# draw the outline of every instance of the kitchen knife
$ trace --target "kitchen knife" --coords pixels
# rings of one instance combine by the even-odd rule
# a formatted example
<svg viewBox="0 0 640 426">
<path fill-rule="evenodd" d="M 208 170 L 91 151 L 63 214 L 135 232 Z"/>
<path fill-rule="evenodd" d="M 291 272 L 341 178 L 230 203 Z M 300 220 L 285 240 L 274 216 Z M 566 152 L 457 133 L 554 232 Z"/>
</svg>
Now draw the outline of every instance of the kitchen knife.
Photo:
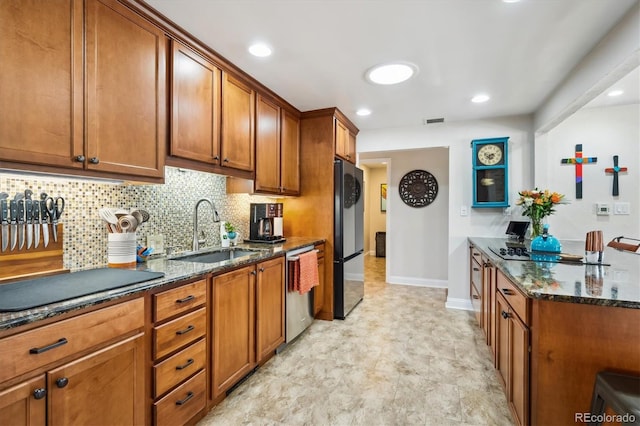
<svg viewBox="0 0 640 426">
<path fill-rule="evenodd" d="M 32 218 L 34 233 L 34 248 L 38 248 L 40 240 L 40 202 L 37 200 L 33 200 L 32 211 Z"/>
<path fill-rule="evenodd" d="M 47 217 L 48 213 L 46 208 L 46 204 L 44 201 L 40 201 L 40 222 L 42 230 L 43 237 L 44 247 L 47 247 L 49 242 L 49 230 Z M 45 199 L 47 194 L 43 194 Z"/>
<path fill-rule="evenodd" d="M 3 192 L 4 193 L 0 193 L 0 222 L 2 243 L 2 252 L 6 251 L 8 244 L 9 238 L 8 231 L 8 209 L 7 202 L 8 194 Z"/>
<path fill-rule="evenodd" d="M 21 251 L 24 246 L 25 242 L 25 214 L 23 194 L 17 194 L 13 199 L 17 199 L 17 216 L 16 216 L 18 224 L 18 232 L 19 248 Z M 22 196 L 19 199 L 18 196 Z"/>
<path fill-rule="evenodd" d="M 10 227 L 11 241 L 11 245 L 10 250 L 12 251 L 15 249 L 17 241 L 17 231 L 18 233 L 17 218 L 16 220 L 18 214 L 17 203 L 15 199 L 10 200 L 10 210 L 11 222 Z"/>
<path fill-rule="evenodd" d="M 32 198 L 31 200 L 32 191 L 28 189 L 24 192 L 25 199 L 24 202 L 25 215 L 26 229 L 26 246 L 27 250 L 30 249 L 33 242 L 33 227 L 32 216 L 33 218 L 32 211 Z"/>
</svg>

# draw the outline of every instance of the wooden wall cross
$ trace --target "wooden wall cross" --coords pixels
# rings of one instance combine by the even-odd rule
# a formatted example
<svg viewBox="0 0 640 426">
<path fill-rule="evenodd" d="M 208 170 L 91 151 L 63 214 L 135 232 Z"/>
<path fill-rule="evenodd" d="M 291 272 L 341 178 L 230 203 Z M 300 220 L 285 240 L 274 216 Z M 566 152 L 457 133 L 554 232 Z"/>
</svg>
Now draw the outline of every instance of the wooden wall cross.
<svg viewBox="0 0 640 426">
<path fill-rule="evenodd" d="M 577 144 L 575 147 L 575 158 L 566 158 L 561 160 L 561 164 L 575 164 L 576 188 L 576 199 L 582 199 L 582 164 L 595 163 L 597 162 L 597 157 L 583 157 L 582 148 L 582 144 Z"/>
<path fill-rule="evenodd" d="M 613 173 L 613 187 L 612 196 L 619 196 L 619 191 L 618 176 L 619 172 L 625 172 L 628 170 L 627 167 L 618 167 L 618 155 L 613 156 L 614 168 L 606 168 L 605 171 L 607 173 Z"/>
</svg>

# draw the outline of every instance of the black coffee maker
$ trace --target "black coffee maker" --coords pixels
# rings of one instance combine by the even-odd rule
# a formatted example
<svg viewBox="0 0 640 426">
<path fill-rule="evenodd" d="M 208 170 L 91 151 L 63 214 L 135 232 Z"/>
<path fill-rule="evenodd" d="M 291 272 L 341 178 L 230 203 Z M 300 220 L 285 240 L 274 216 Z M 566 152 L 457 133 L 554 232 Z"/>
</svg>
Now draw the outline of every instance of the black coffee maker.
<svg viewBox="0 0 640 426">
<path fill-rule="evenodd" d="M 250 242 L 277 243 L 285 241 L 283 234 L 283 203 L 250 203 L 250 239 L 244 241 Z"/>
</svg>

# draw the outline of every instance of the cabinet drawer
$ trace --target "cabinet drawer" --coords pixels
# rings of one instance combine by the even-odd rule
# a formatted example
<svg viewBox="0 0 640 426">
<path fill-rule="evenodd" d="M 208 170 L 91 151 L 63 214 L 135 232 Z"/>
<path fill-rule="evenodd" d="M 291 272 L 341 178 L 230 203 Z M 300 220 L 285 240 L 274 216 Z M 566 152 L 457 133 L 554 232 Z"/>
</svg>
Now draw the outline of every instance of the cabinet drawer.
<svg viewBox="0 0 640 426">
<path fill-rule="evenodd" d="M 154 367 L 155 398 L 163 394 L 182 381 L 205 367 L 206 361 L 206 345 L 204 339 L 195 343 L 155 366 Z"/>
<path fill-rule="evenodd" d="M 156 360 L 176 350 L 205 335 L 206 327 L 206 312 L 204 307 L 194 312 L 185 315 L 158 327 L 154 328 L 154 352 Z"/>
<path fill-rule="evenodd" d="M 481 257 L 482 257 L 481 253 L 476 247 L 472 246 L 470 248 L 471 258 L 475 260 L 480 264 L 481 262 Z"/>
<path fill-rule="evenodd" d="M 470 261 L 471 271 L 471 280 L 478 290 L 481 291 L 482 289 L 482 268 L 479 263 L 475 262 L 475 260 Z"/>
<path fill-rule="evenodd" d="M 477 288 L 473 284 L 470 286 L 471 290 L 471 301 L 474 312 L 479 325 L 482 326 L 482 301 L 481 297 Z"/>
<path fill-rule="evenodd" d="M 501 293 L 511 307 L 525 324 L 525 325 L 529 326 L 529 300 L 501 271 L 498 271 L 497 276 L 497 292 Z"/>
<path fill-rule="evenodd" d="M 184 312 L 190 309 L 204 304 L 206 300 L 206 280 L 201 280 L 196 282 L 178 287 L 167 291 L 153 295 L 154 305 L 154 321 L 158 322 Z"/>
<path fill-rule="evenodd" d="M 109 307 L 28 331 L 0 340 L 0 382 L 36 369 L 57 361 L 65 357 L 91 348 L 144 326 L 144 305 L 143 298 L 134 300 Z"/>
<path fill-rule="evenodd" d="M 154 404 L 154 410 L 155 424 L 159 426 L 165 425 L 171 426 L 184 424 L 199 412 L 205 408 L 206 398 L 206 370 L 203 370 L 195 376 Z"/>
</svg>

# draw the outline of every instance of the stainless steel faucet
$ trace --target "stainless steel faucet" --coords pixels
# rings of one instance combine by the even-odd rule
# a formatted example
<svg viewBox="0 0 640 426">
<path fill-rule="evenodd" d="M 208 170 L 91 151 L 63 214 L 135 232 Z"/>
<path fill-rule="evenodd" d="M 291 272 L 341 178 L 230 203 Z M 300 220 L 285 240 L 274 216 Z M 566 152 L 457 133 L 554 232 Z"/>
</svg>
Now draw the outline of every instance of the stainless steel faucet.
<svg viewBox="0 0 640 426">
<path fill-rule="evenodd" d="M 211 206 L 212 212 L 213 222 L 219 222 L 220 220 L 218 213 L 216 209 L 215 205 L 212 200 L 204 198 L 199 199 L 195 205 L 193 216 L 194 229 L 193 230 L 193 245 L 192 247 L 193 251 L 198 251 L 200 246 L 200 242 L 198 236 L 198 209 L 199 205 L 203 202 L 207 202 Z"/>
</svg>

